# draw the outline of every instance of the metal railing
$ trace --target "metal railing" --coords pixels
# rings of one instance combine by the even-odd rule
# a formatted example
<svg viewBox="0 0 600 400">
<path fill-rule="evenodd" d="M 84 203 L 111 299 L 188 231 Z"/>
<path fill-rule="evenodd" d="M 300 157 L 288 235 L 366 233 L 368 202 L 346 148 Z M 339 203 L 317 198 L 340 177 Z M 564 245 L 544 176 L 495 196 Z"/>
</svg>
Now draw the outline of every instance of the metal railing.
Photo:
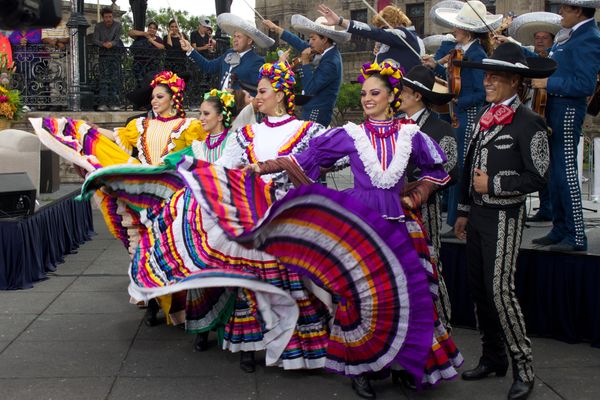
<svg viewBox="0 0 600 400">
<path fill-rule="evenodd" d="M 42 45 L 30 45 L 23 47 L 13 47 L 13 59 L 16 70 L 12 80 L 12 87 L 20 91 L 24 104 L 33 109 L 46 109 L 50 107 L 66 107 L 68 90 L 67 83 L 67 75 L 69 58 L 65 49 L 60 50 Z"/>
<path fill-rule="evenodd" d="M 121 109 L 133 109 L 133 104 L 128 100 L 126 94 L 138 87 L 147 85 L 154 74 L 167 69 L 186 76 L 186 87 L 184 105 L 188 108 L 197 108 L 201 102 L 204 92 L 218 84 L 218 77 L 205 74 L 181 51 L 175 51 L 130 47 L 120 47 L 108 49 L 88 44 L 86 55 L 87 70 L 86 85 L 81 89 L 92 97 L 81 101 L 86 104 L 88 109 L 100 105 L 115 106 Z M 68 78 L 68 64 L 72 60 L 67 49 L 59 50 L 42 45 L 32 45 L 13 48 L 13 58 L 17 67 L 12 84 L 13 88 L 20 90 L 24 104 L 33 109 L 44 110 L 55 108 L 67 109 L 69 93 L 72 93 Z"/>
</svg>

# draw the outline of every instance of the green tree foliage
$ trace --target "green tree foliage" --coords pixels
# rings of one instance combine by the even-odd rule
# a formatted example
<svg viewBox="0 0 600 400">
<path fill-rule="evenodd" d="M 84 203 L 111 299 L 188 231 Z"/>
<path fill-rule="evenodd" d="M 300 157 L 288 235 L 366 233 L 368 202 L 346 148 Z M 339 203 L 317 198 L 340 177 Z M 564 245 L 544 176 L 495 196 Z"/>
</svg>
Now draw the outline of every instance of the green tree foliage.
<svg viewBox="0 0 600 400">
<path fill-rule="evenodd" d="M 342 83 L 336 102 L 336 112 L 335 114 L 337 125 L 340 125 L 348 121 L 349 112 L 360 108 L 360 97 L 361 85 L 356 83 Z"/>
</svg>

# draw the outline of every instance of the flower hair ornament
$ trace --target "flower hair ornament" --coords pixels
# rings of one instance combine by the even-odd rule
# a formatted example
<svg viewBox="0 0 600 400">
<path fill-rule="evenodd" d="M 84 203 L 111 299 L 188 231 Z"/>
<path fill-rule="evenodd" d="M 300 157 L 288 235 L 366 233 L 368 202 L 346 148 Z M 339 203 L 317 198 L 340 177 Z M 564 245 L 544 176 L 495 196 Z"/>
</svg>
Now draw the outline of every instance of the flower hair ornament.
<svg viewBox="0 0 600 400">
<path fill-rule="evenodd" d="M 260 69 L 258 79 L 259 80 L 265 77 L 269 79 L 272 87 L 275 92 L 283 91 L 285 96 L 286 108 L 288 115 L 294 115 L 295 99 L 294 89 L 296 82 L 295 75 L 290 66 L 287 62 L 278 62 L 276 63 L 265 63 Z"/>
<path fill-rule="evenodd" d="M 184 118 L 186 114 L 183 108 L 183 92 L 186 86 L 185 81 L 176 74 L 170 71 L 162 71 L 156 75 L 150 84 L 151 87 L 154 88 L 160 84 L 166 85 L 173 93 L 172 99 L 176 110 L 176 115 L 181 118 Z"/>
<path fill-rule="evenodd" d="M 213 89 L 204 94 L 204 101 L 211 97 L 215 97 L 219 99 L 223 107 L 223 124 L 225 128 L 230 128 L 233 120 L 233 111 L 235 107 L 235 98 L 233 94 L 227 91 L 222 91 L 217 89 Z"/>
<path fill-rule="evenodd" d="M 379 63 L 367 63 L 362 65 L 358 81 L 359 83 L 363 84 L 367 78 L 376 74 L 385 78 L 388 82 L 392 89 L 394 99 L 391 104 L 392 111 L 396 114 L 400 112 L 400 108 L 402 101 L 401 95 L 402 87 L 401 81 L 403 76 L 401 68 L 394 64 L 386 61 Z"/>
</svg>

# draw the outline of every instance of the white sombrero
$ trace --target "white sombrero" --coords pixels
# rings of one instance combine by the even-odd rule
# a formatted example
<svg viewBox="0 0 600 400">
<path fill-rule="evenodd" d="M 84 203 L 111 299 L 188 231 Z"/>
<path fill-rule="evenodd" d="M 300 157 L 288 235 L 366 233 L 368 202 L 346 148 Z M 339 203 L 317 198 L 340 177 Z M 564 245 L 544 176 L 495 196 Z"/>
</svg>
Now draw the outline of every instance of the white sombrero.
<svg viewBox="0 0 600 400">
<path fill-rule="evenodd" d="M 570 5 L 575 7 L 592 8 L 600 8 L 600 0 L 552 0 L 551 3 L 557 4 L 561 4 Z"/>
<path fill-rule="evenodd" d="M 481 1 L 475 0 L 471 0 L 462 4 L 461 10 L 450 8 L 439 8 L 435 9 L 435 21 L 440 25 L 450 28 L 457 28 L 472 32 L 480 33 L 489 31 L 489 29 L 494 30 L 502 24 L 503 15 L 492 15 L 487 13 L 486 7 Z"/>
<path fill-rule="evenodd" d="M 439 34 L 437 35 L 433 35 L 423 38 L 423 41 L 425 48 L 427 54 L 431 54 L 435 53 L 440 46 L 442 42 L 446 41 L 457 42 L 454 36 L 450 34 Z"/>
<path fill-rule="evenodd" d="M 316 34 L 327 37 L 336 42 L 346 42 L 350 40 L 351 34 L 345 31 L 336 31 L 334 27 L 322 24 L 327 20 L 323 17 L 319 17 L 314 22 L 302 15 L 294 14 L 291 18 L 291 25 L 293 29 L 301 33 L 306 34 L 316 33 Z"/>
<path fill-rule="evenodd" d="M 508 30 L 509 35 L 524 45 L 534 45 L 534 35 L 538 32 L 548 32 L 554 35 L 561 29 L 561 21 L 562 17 L 560 15 L 548 12 L 531 12 L 519 16 L 514 19 Z"/>
<path fill-rule="evenodd" d="M 249 22 L 236 15 L 229 13 L 221 13 L 217 18 L 217 23 L 221 29 L 233 36 L 236 31 L 241 32 L 249 36 L 258 47 L 265 48 L 271 47 L 275 42 L 274 40 L 262 32 Z"/>
<path fill-rule="evenodd" d="M 440 25 L 444 25 L 438 21 L 435 11 L 439 8 L 453 9 L 460 10 L 464 4 L 464 2 L 459 0 L 442 0 L 431 7 L 429 15 L 432 22 Z"/>
</svg>

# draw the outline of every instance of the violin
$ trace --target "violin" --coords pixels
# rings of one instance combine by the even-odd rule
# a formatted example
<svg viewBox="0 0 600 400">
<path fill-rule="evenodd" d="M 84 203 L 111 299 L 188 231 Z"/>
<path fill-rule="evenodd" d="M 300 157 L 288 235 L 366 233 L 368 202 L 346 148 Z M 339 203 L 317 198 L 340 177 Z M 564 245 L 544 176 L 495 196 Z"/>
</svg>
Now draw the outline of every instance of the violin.
<svg viewBox="0 0 600 400">
<path fill-rule="evenodd" d="M 532 94 L 532 100 L 531 107 L 533 111 L 537 113 L 543 117 L 545 117 L 545 111 L 547 103 L 547 90 L 542 88 L 538 89 L 533 89 Z M 540 57 L 547 57 L 548 55 L 546 51 L 539 52 Z"/>
<path fill-rule="evenodd" d="M 291 60 L 291 61 L 289 64 L 291 69 L 293 70 L 300 65 L 302 65 L 302 60 L 301 56 L 298 56 Z M 316 51 L 312 50 L 311 51 L 311 56 L 310 58 L 311 62 L 318 53 Z"/>
<path fill-rule="evenodd" d="M 463 58 L 463 51 L 458 49 L 454 49 L 450 51 L 447 64 L 447 72 L 448 92 L 454 95 L 457 99 L 461 90 L 461 86 L 460 67 L 455 65 L 454 66 L 454 61 L 461 61 Z M 449 104 L 449 112 L 451 120 L 451 124 L 453 128 L 459 128 L 459 122 L 454 109 L 454 104 L 452 100 Z"/>
<path fill-rule="evenodd" d="M 587 109 L 587 113 L 593 116 L 597 116 L 600 112 L 600 74 L 598 74 L 596 86 L 594 93 L 590 98 L 588 102 Z"/>
</svg>

